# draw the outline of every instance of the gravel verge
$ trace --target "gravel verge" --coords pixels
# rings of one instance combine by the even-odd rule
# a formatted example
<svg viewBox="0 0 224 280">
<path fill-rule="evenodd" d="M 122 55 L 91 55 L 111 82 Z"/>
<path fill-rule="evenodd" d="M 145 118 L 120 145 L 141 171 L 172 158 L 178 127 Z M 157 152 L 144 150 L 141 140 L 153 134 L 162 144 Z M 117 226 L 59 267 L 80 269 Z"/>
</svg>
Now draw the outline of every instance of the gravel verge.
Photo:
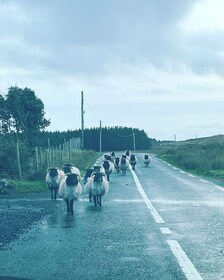
<svg viewBox="0 0 224 280">
<path fill-rule="evenodd" d="M 55 213 L 56 207 L 59 201 L 57 200 L 55 201 L 50 199 L 49 193 L 43 193 L 39 194 L 31 194 L 19 195 L 11 196 L 13 195 L 1 196 L 0 199 L 0 251 L 8 248 L 9 243 L 13 241 L 18 238 L 22 234 L 30 229 L 34 223 L 36 223 L 45 217 L 54 213 Z"/>
</svg>

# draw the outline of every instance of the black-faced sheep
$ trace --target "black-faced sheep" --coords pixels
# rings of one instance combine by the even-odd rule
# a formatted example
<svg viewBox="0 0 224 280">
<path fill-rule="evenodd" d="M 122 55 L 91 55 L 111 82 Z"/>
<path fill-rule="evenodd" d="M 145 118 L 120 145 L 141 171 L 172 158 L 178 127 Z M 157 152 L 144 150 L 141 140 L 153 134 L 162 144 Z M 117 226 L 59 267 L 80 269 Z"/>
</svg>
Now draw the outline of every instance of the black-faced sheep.
<svg viewBox="0 0 224 280">
<path fill-rule="evenodd" d="M 135 155 L 132 154 L 130 157 L 130 160 L 129 160 L 131 167 L 132 165 L 132 170 L 135 170 L 135 167 L 137 163 L 137 159 Z"/>
<path fill-rule="evenodd" d="M 115 159 L 114 165 L 117 172 L 118 174 L 120 171 L 120 159 L 121 158 L 117 157 Z"/>
<path fill-rule="evenodd" d="M 111 152 L 111 156 L 110 154 L 111 158 L 111 160 L 115 165 L 115 159 L 116 157 L 115 152 Z"/>
<path fill-rule="evenodd" d="M 56 200 L 57 196 L 57 191 L 58 193 L 59 186 L 63 178 L 65 177 L 65 173 L 60 168 L 56 167 L 49 167 L 46 172 L 46 179 L 45 177 L 46 184 L 49 189 L 51 192 L 51 199 L 52 199 Z"/>
<path fill-rule="evenodd" d="M 101 165 L 95 165 L 93 166 L 94 172 L 100 172 L 104 174 L 106 174 L 105 171 L 104 167 Z"/>
<path fill-rule="evenodd" d="M 81 195 L 82 191 L 82 187 L 79 181 L 79 178 L 77 174 L 72 173 L 68 173 L 64 176 L 66 177 L 61 181 L 59 188 L 59 195 L 62 199 L 63 198 L 66 203 L 67 207 L 67 211 L 68 215 L 69 213 L 73 215 L 74 211 L 73 210 L 73 204 L 75 200 L 78 200 L 78 197 Z"/>
<path fill-rule="evenodd" d="M 90 169 L 86 169 L 85 172 L 83 179 L 83 187 L 84 185 L 83 191 L 84 193 L 88 193 L 89 195 L 89 200 L 90 202 L 92 200 L 92 196 L 90 192 L 89 193 L 89 189 L 85 189 L 87 188 L 85 187 L 88 181 L 90 180 L 93 173 L 94 172 L 95 172 L 97 171 L 93 168 L 88 168 Z"/>
<path fill-rule="evenodd" d="M 151 161 L 151 157 L 147 154 L 145 154 L 143 158 L 143 162 L 146 167 L 148 167 L 148 166 Z"/>
<path fill-rule="evenodd" d="M 130 150 L 126 150 L 124 155 L 126 155 L 126 157 L 129 161 L 130 159 L 130 154 L 131 154 Z"/>
<path fill-rule="evenodd" d="M 101 206 L 101 199 L 104 194 L 108 192 L 109 188 L 109 184 L 106 178 L 105 179 L 105 174 L 101 172 L 93 172 L 91 177 L 90 178 L 87 182 L 85 186 L 85 188 L 89 190 L 89 193 L 90 197 L 93 197 L 94 205 L 97 206 L 97 205 Z"/>
<path fill-rule="evenodd" d="M 78 175 L 79 182 L 81 179 L 81 175 L 80 170 L 71 163 L 66 163 L 62 168 L 62 169 L 66 175 L 68 173 L 73 173 L 77 175 Z"/>
<path fill-rule="evenodd" d="M 107 180 L 110 181 L 110 175 L 114 170 L 114 165 L 112 161 L 108 160 L 104 160 L 102 165 L 104 169 L 107 176 Z"/>
<path fill-rule="evenodd" d="M 85 169 L 85 173 L 83 179 L 83 184 L 85 185 L 90 177 L 91 177 L 92 173 L 95 171 L 94 168 L 88 168 L 90 169 Z"/>
<path fill-rule="evenodd" d="M 129 160 L 128 160 L 126 155 L 122 155 L 122 157 L 120 163 L 120 168 L 122 172 L 122 175 L 125 175 L 127 170 L 128 167 L 129 169 Z"/>
</svg>

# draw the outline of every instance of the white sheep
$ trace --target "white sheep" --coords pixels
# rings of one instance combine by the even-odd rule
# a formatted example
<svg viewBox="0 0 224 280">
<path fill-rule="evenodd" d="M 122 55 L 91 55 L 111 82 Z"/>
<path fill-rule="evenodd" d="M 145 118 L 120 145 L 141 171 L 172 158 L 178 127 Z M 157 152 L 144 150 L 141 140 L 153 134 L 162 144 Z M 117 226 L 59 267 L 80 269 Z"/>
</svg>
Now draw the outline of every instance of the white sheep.
<svg viewBox="0 0 224 280">
<path fill-rule="evenodd" d="M 130 156 L 131 152 L 130 150 L 126 150 L 124 154 L 125 156 L 126 154 L 126 158 L 129 160 L 130 160 Z"/>
<path fill-rule="evenodd" d="M 90 177 L 91 177 L 92 173 L 95 171 L 94 168 L 88 168 L 90 169 L 85 169 L 85 173 L 83 177 L 83 185 L 85 185 Z"/>
<path fill-rule="evenodd" d="M 104 167 L 101 165 L 95 165 L 93 166 L 94 172 L 100 172 L 106 174 L 105 171 Z"/>
<path fill-rule="evenodd" d="M 146 153 L 143 157 L 143 163 L 144 163 L 147 168 L 148 166 L 151 161 L 151 157 L 147 154 Z"/>
<path fill-rule="evenodd" d="M 62 168 L 62 169 L 66 175 L 68 173 L 73 173 L 77 175 L 78 175 L 79 181 L 81 180 L 81 175 L 80 170 L 71 163 L 66 163 Z"/>
<path fill-rule="evenodd" d="M 65 177 L 61 182 L 59 186 L 59 196 L 65 200 L 67 207 L 67 211 L 68 215 L 69 213 L 73 215 L 74 211 L 73 210 L 73 204 L 75 200 L 78 200 L 78 197 L 81 195 L 82 191 L 82 187 L 79 181 L 79 177 L 77 174 L 71 173 L 67 173 L 65 176 Z"/>
<path fill-rule="evenodd" d="M 130 160 L 129 160 L 131 167 L 132 165 L 132 170 L 135 170 L 135 167 L 137 163 L 137 159 L 135 155 L 133 154 L 130 156 Z"/>
<path fill-rule="evenodd" d="M 110 175 L 114 170 L 115 168 L 113 162 L 109 160 L 104 160 L 102 165 L 105 170 L 105 172 L 107 176 L 107 180 L 110 181 Z"/>
<path fill-rule="evenodd" d="M 86 185 L 89 180 L 90 180 L 93 173 L 93 172 L 97 171 L 93 168 L 94 167 L 87 169 L 86 168 L 85 173 L 82 180 L 83 189 L 83 193 L 88 193 L 89 195 L 89 200 L 90 202 L 92 197 L 91 195 L 88 188 L 85 187 L 88 185 Z"/>
<path fill-rule="evenodd" d="M 117 157 L 115 159 L 114 165 L 117 172 L 118 174 L 120 171 L 120 159 L 121 158 Z"/>
<path fill-rule="evenodd" d="M 89 190 L 89 200 L 91 201 L 93 196 L 94 204 L 96 206 L 98 205 L 101 206 L 101 199 L 103 195 L 109 191 L 109 183 L 106 178 L 104 173 L 100 172 L 93 172 L 91 176 L 88 180 L 85 186 L 85 189 Z"/>
<path fill-rule="evenodd" d="M 129 167 L 129 160 L 128 160 L 126 155 L 122 155 L 122 157 L 120 163 L 120 168 L 122 172 L 122 175 L 125 175 L 127 170 Z"/>
<path fill-rule="evenodd" d="M 115 152 L 111 152 L 111 156 L 110 154 L 111 157 L 111 161 L 115 164 L 115 160 L 116 156 Z"/>
<path fill-rule="evenodd" d="M 57 194 L 59 187 L 60 183 L 65 176 L 65 175 L 64 171 L 57 167 L 49 167 L 46 172 L 46 176 L 45 178 L 46 184 L 49 189 L 51 192 L 51 199 L 52 199 L 56 200 L 57 196 Z"/>
</svg>

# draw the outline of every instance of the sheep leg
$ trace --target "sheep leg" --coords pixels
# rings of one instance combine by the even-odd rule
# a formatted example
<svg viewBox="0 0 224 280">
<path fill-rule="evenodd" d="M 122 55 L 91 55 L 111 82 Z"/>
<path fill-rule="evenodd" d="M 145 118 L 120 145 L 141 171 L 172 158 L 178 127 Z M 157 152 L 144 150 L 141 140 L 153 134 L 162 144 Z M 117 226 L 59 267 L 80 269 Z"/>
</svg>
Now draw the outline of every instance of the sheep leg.
<svg viewBox="0 0 224 280">
<path fill-rule="evenodd" d="M 57 187 L 55 190 L 54 188 L 54 200 L 56 200 L 58 189 Z"/>
<path fill-rule="evenodd" d="M 101 195 L 99 195 L 98 198 L 98 203 L 100 207 L 101 205 Z"/>
<path fill-rule="evenodd" d="M 92 190 L 90 190 L 89 193 L 89 201 L 92 201 Z"/>
<path fill-rule="evenodd" d="M 51 198 L 53 201 L 53 189 L 51 187 Z"/>
<path fill-rule="evenodd" d="M 97 196 L 95 195 L 94 194 L 93 199 L 95 207 L 97 206 Z"/>
<path fill-rule="evenodd" d="M 69 214 L 70 211 L 69 206 L 69 199 L 67 197 L 65 200 L 67 208 L 67 213 Z"/>
<path fill-rule="evenodd" d="M 73 216 L 74 213 L 73 208 L 74 199 L 70 200 L 70 206 L 69 204 L 70 212 Z"/>
</svg>

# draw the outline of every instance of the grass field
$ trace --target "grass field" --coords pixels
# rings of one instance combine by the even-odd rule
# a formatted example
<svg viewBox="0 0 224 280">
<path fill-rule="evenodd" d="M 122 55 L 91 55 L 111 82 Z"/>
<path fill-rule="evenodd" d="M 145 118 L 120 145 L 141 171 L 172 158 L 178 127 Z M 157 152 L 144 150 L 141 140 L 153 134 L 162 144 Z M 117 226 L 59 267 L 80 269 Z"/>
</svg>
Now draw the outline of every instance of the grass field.
<svg viewBox="0 0 224 280">
<path fill-rule="evenodd" d="M 158 157 L 184 170 L 198 175 L 207 177 L 213 179 L 219 180 L 221 184 L 224 179 L 224 135 L 219 135 L 215 136 L 196 139 L 192 139 L 185 141 L 160 142 L 157 146 L 154 146 L 152 152 L 156 153 Z"/>
</svg>

